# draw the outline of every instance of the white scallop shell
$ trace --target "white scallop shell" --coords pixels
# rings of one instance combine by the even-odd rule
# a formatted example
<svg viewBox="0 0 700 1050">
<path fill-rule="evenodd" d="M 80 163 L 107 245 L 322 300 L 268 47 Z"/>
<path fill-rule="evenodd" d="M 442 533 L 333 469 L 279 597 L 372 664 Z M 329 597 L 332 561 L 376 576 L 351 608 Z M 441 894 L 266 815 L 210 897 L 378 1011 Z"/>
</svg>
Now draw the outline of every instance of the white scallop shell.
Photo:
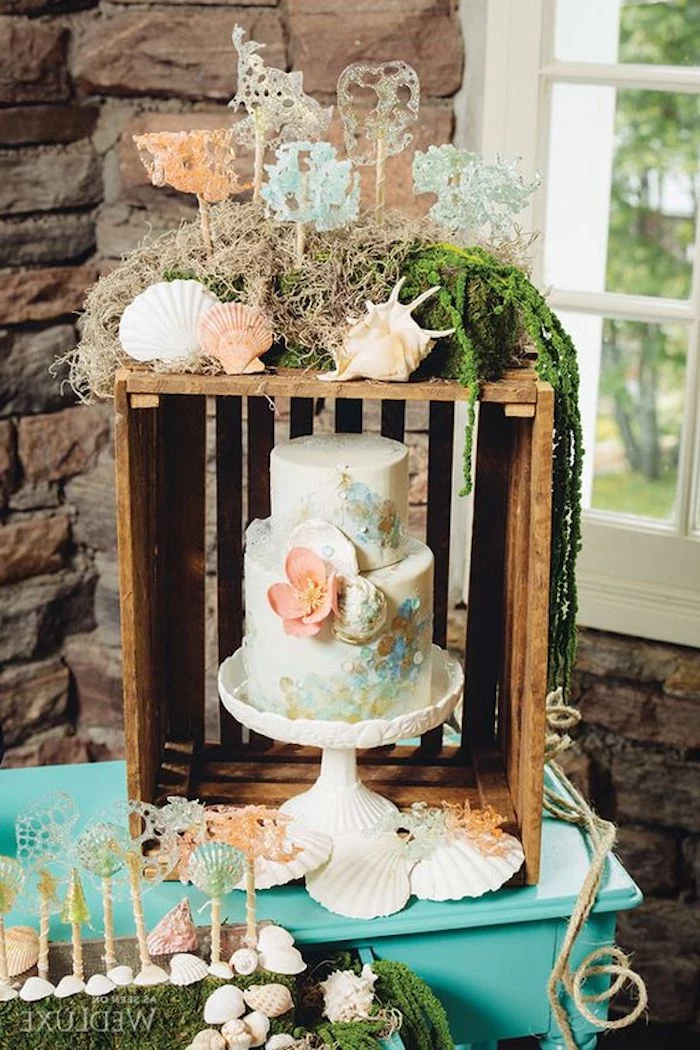
<svg viewBox="0 0 700 1050">
<path fill-rule="evenodd" d="M 287 548 L 302 547 L 311 549 L 339 572 L 346 575 L 356 575 L 359 571 L 355 546 L 341 530 L 331 523 L 321 518 L 308 518 L 291 531 Z"/>
<path fill-rule="evenodd" d="M 133 983 L 134 975 L 133 970 L 130 966 L 124 965 L 120 965 L 109 970 L 106 976 L 118 987 L 127 987 Z"/>
<path fill-rule="evenodd" d="M 435 331 L 422 329 L 412 317 L 412 311 L 438 290 L 439 285 L 427 290 L 409 304 L 401 304 L 398 297 L 405 278 L 401 278 L 392 291 L 388 302 L 380 304 L 366 303 L 367 316 L 356 322 L 351 322 L 343 346 L 336 357 L 337 370 L 317 376 L 320 380 L 334 381 L 364 378 L 386 381 L 407 381 L 411 374 L 431 351 L 434 339 L 452 334 L 454 329 Z"/>
<path fill-rule="evenodd" d="M 17 998 L 19 994 L 16 989 L 9 984 L 0 981 L 0 1003 L 8 1002 Z"/>
<path fill-rule="evenodd" d="M 25 973 L 37 964 L 39 953 L 39 935 L 32 927 L 24 926 L 14 926 L 8 928 L 6 932 L 6 948 L 8 972 L 9 978 Z"/>
<path fill-rule="evenodd" d="M 252 985 L 242 993 L 246 1003 L 252 1010 L 260 1012 L 269 1018 L 279 1017 L 293 1008 L 293 999 L 288 986 L 277 983 Z"/>
<path fill-rule="evenodd" d="M 188 953 L 178 953 L 171 958 L 170 965 L 170 980 L 173 985 L 180 986 L 188 986 L 200 982 L 208 976 L 209 969 L 206 963 L 199 957 Z"/>
<path fill-rule="evenodd" d="M 231 1020 L 239 1018 L 245 1013 L 246 1007 L 241 991 L 233 985 L 224 985 L 212 992 L 204 1004 L 204 1019 L 207 1024 L 222 1025 Z"/>
<path fill-rule="evenodd" d="M 259 1011 L 253 1011 L 243 1018 L 246 1028 L 252 1037 L 251 1047 L 257 1047 L 262 1045 L 267 1039 L 270 1029 L 270 1022 L 269 1018 Z"/>
<path fill-rule="evenodd" d="M 214 1029 L 206 1029 L 197 1033 L 187 1050 L 226 1050 L 227 1045 L 224 1036 Z"/>
<path fill-rule="evenodd" d="M 226 1023 L 222 1028 L 221 1033 L 229 1050 L 247 1050 L 252 1045 L 253 1037 L 242 1020 L 233 1020 Z"/>
<path fill-rule="evenodd" d="M 477 897 L 489 891 L 497 890 L 522 866 L 524 855 L 520 843 L 513 836 L 507 835 L 499 839 L 502 850 L 485 853 L 469 842 L 457 839 L 437 846 L 428 856 L 417 863 L 410 874 L 411 892 L 421 899 L 440 901 L 461 899 L 465 897 Z"/>
<path fill-rule="evenodd" d="M 253 949 L 247 948 L 241 948 L 233 953 L 230 960 L 230 964 L 238 975 L 248 976 L 255 972 L 258 968 L 259 961 L 257 952 Z"/>
<path fill-rule="evenodd" d="M 272 861 L 259 856 L 255 862 L 255 889 L 267 889 L 278 885 L 282 885 L 303 877 L 309 872 L 316 869 L 328 859 L 333 847 L 332 839 L 324 833 L 310 830 L 295 824 L 289 824 L 287 839 L 292 847 L 298 848 L 298 852 L 291 851 L 288 859 Z M 259 936 L 258 947 L 261 941 L 265 946 L 261 951 L 270 950 L 265 939 L 265 930 L 280 929 L 279 927 L 264 927 Z M 242 878 L 235 888 L 245 890 L 245 878 Z M 293 944 L 293 940 L 284 946 Z M 266 968 L 264 964 L 260 962 L 261 967 Z"/>
<path fill-rule="evenodd" d="M 73 975 L 65 975 L 59 982 L 55 989 L 54 993 L 55 997 L 60 999 L 72 997 L 85 991 L 85 983 L 79 978 Z"/>
<path fill-rule="evenodd" d="M 126 354 L 139 361 L 176 361 L 186 359 L 198 351 L 197 325 L 200 319 L 206 312 L 218 304 L 219 300 L 196 280 L 175 280 L 155 283 L 137 296 L 124 310 L 119 327 L 119 339 Z"/>
<path fill-rule="evenodd" d="M 26 1002 L 35 1002 L 40 1001 L 53 995 L 56 990 L 51 982 L 38 977 L 31 977 L 25 982 L 20 991 L 19 995 L 22 1000 Z"/>
<path fill-rule="evenodd" d="M 202 352 L 220 361 L 226 374 L 240 374 L 264 371 L 264 365 L 258 358 L 272 346 L 273 334 L 269 320 L 259 309 L 239 303 L 230 302 L 218 305 L 201 317 L 197 327 L 197 338 Z"/>
<path fill-rule="evenodd" d="M 94 974 L 89 979 L 85 987 L 86 994 L 93 997 L 103 997 L 115 991 L 116 986 L 107 976 L 100 974 Z"/>
<path fill-rule="evenodd" d="M 411 864 L 406 858 L 405 849 L 400 839 L 392 832 L 372 835 L 348 835 L 336 841 L 331 859 L 326 865 L 306 877 L 306 886 L 311 897 L 334 913 L 349 917 L 367 919 L 389 915 L 401 910 L 408 901 L 411 891 L 409 879 Z"/>
<path fill-rule="evenodd" d="M 340 576 L 337 583 L 337 602 L 332 627 L 333 634 L 339 639 L 350 644 L 362 644 L 370 640 L 385 623 L 387 615 L 387 601 L 383 592 L 367 578 L 360 575 Z"/>
</svg>

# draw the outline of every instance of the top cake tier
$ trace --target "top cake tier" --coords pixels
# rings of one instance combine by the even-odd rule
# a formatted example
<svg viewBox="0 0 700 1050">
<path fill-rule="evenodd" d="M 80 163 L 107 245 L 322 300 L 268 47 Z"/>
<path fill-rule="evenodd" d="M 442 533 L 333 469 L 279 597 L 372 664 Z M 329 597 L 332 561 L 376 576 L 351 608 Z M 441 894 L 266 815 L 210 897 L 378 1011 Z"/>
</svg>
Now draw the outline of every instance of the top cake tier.
<svg viewBox="0 0 700 1050">
<path fill-rule="evenodd" d="M 272 518 L 289 531 L 308 518 L 319 518 L 332 522 L 355 544 L 360 571 L 368 571 L 392 564 L 404 558 L 408 515 L 408 451 L 403 444 L 383 437 L 355 434 L 300 437 L 273 449 L 270 462 Z"/>
</svg>

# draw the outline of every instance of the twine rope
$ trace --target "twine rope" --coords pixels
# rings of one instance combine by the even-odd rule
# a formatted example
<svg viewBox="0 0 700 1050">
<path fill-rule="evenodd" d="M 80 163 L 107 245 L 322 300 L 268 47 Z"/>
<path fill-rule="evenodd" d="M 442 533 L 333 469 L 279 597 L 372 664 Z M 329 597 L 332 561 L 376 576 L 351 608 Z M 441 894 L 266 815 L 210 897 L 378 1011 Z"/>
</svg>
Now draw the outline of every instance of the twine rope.
<svg viewBox="0 0 700 1050">
<path fill-rule="evenodd" d="M 571 967 L 571 957 L 574 945 L 589 917 L 596 900 L 604 874 L 608 855 L 616 842 L 616 829 L 614 824 L 599 817 L 554 760 L 572 744 L 568 731 L 580 722 L 580 713 L 564 701 L 561 687 L 547 696 L 547 726 L 545 742 L 545 761 L 567 793 L 568 798 L 544 785 L 544 810 L 553 817 L 580 827 L 587 836 L 592 856 L 589 868 L 578 895 L 561 948 L 548 981 L 548 996 L 551 1009 L 564 1039 L 567 1050 L 578 1050 L 570 1017 L 560 995 L 561 986 L 565 990 L 581 1016 L 592 1025 L 606 1031 L 625 1028 L 635 1023 L 647 1009 L 648 997 L 644 980 L 631 967 L 629 958 L 618 946 L 602 946 L 595 949 L 584 958 L 574 971 Z M 609 1003 L 628 984 L 636 989 L 637 1003 L 615 1021 L 595 1015 L 589 1004 Z M 592 995 L 583 991 L 589 978 L 608 974 L 612 979 L 608 988 Z"/>
</svg>

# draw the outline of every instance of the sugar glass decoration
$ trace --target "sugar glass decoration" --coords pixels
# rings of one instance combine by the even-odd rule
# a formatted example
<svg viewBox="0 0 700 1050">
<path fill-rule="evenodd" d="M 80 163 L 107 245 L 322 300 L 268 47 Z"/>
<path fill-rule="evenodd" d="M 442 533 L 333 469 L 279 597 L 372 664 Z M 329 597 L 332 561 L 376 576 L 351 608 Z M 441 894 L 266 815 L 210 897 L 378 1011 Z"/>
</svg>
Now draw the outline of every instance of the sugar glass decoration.
<svg viewBox="0 0 700 1050">
<path fill-rule="evenodd" d="M 27 873 L 27 884 L 39 905 L 39 943 L 38 976 L 46 981 L 49 970 L 49 932 L 50 914 L 58 908 L 58 880 L 54 870 L 56 865 L 65 865 L 70 857 L 72 834 L 79 815 L 74 801 L 69 795 L 60 792 L 28 805 L 19 811 L 15 826 L 18 858 Z"/>
<path fill-rule="evenodd" d="M 346 67 L 340 75 L 338 82 L 338 108 L 344 124 L 345 143 L 348 154 L 356 164 L 376 166 L 376 212 L 379 219 L 383 216 L 385 198 L 385 167 L 387 158 L 402 153 L 413 137 L 407 129 L 417 119 L 420 102 L 420 83 L 416 71 L 402 60 L 375 64 L 355 63 Z"/>
<path fill-rule="evenodd" d="M 270 207 L 277 221 L 297 223 L 297 263 L 303 255 L 305 226 L 310 223 L 319 231 L 330 230 L 345 226 L 356 219 L 359 211 L 360 191 L 359 176 L 353 172 L 351 160 L 338 160 L 335 148 L 330 143 L 301 141 L 282 145 L 276 152 L 277 163 L 264 166 L 269 178 L 261 190 L 261 196 Z"/>
<path fill-rule="evenodd" d="M 285 72 L 266 65 L 258 53 L 265 45 L 252 41 L 243 44 L 244 29 L 236 24 L 232 34 L 233 44 L 238 54 L 238 90 L 229 104 L 236 110 L 242 105 L 248 114 L 233 127 L 235 141 L 254 149 L 254 200 L 259 198 L 262 184 L 264 155 L 266 148 L 274 148 L 282 143 L 298 140 L 316 140 L 322 137 L 329 125 L 333 107 L 325 108 L 303 91 L 303 74 L 299 72 Z"/>
<path fill-rule="evenodd" d="M 90 914 L 78 869 L 74 867 L 71 871 L 60 915 L 61 922 L 71 926 L 72 965 L 72 975 L 79 982 L 84 982 L 84 973 L 82 939 L 82 926 L 90 921 Z"/>
<path fill-rule="evenodd" d="M 12 857 L 6 856 L 0 856 L 0 986 L 9 984 L 4 918 L 14 905 L 16 899 L 23 888 L 25 880 L 23 868 L 19 861 Z"/>
<path fill-rule="evenodd" d="M 209 210 L 209 204 L 219 202 L 251 186 L 241 181 L 234 165 L 235 155 L 232 128 L 219 128 L 211 130 L 198 130 L 171 132 L 154 132 L 133 136 L 133 140 L 153 185 L 158 186 L 169 185 L 181 192 L 195 194 L 197 198 L 203 238 L 207 253 L 211 255 L 212 247 Z"/>
<path fill-rule="evenodd" d="M 541 176 L 537 172 L 528 183 L 518 169 L 518 161 L 498 158 L 491 164 L 475 153 L 447 144 L 440 146 L 430 145 L 426 152 L 416 152 L 413 161 L 414 192 L 419 193 L 430 192 L 436 194 L 437 200 L 430 210 L 430 215 L 449 230 L 478 230 L 489 226 L 493 236 L 506 235 L 512 230 L 517 216 L 526 206 L 530 196 L 540 184 Z"/>
<path fill-rule="evenodd" d="M 209 896 L 211 903 L 211 966 L 214 973 L 221 962 L 221 907 L 223 897 L 232 891 L 243 875 L 245 866 L 245 858 L 241 851 L 225 842 L 206 842 L 197 847 L 190 856 L 187 872 L 190 881 L 202 892 Z"/>
<path fill-rule="evenodd" d="M 124 857 L 129 849 L 130 841 L 125 829 L 113 823 L 102 821 L 93 821 L 85 829 L 76 841 L 75 854 L 80 866 L 90 872 L 99 880 L 103 906 L 103 914 L 105 966 L 107 972 L 117 966 L 113 913 L 113 878 L 125 868 Z"/>
</svg>

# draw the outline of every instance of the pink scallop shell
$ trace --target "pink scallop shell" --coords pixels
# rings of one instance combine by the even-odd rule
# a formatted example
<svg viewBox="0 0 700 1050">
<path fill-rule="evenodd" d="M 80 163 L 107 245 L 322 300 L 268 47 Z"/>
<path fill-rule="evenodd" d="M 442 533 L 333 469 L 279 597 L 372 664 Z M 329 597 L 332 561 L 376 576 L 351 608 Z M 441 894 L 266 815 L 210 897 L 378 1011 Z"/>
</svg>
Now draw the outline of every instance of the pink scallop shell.
<svg viewBox="0 0 700 1050">
<path fill-rule="evenodd" d="M 201 352 L 219 360 L 227 374 L 237 374 L 260 371 L 265 368 L 258 358 L 269 349 L 273 341 L 273 333 L 269 321 L 262 312 L 255 308 L 239 303 L 224 303 L 210 309 L 200 318 L 197 328 L 197 336 Z"/>
</svg>

